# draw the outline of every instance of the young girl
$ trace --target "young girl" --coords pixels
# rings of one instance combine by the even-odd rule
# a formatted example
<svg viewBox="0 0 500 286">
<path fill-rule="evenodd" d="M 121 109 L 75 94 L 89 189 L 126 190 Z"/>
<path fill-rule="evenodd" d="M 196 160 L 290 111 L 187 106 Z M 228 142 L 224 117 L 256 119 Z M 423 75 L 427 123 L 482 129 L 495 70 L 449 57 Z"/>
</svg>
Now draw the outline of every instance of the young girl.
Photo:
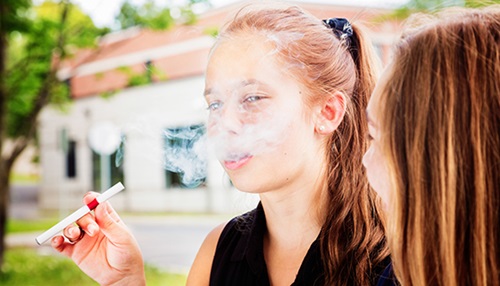
<svg viewBox="0 0 500 286">
<path fill-rule="evenodd" d="M 500 54 L 500 9 L 447 11 L 445 18 L 438 21 L 423 15 L 414 16 L 417 21 L 425 24 L 407 33 L 397 47 L 393 61 L 379 83 L 369 104 L 371 146 L 364 159 L 370 182 L 384 200 L 388 213 L 388 234 L 396 275 L 402 285 L 500 285 Z"/>
<path fill-rule="evenodd" d="M 369 188 L 362 164 L 362 156 L 367 147 L 366 105 L 375 82 L 371 51 L 360 30 L 344 19 L 333 19 L 323 22 L 295 7 L 266 5 L 246 6 L 223 30 L 211 52 L 207 69 L 205 97 L 209 108 L 208 135 L 219 159 L 235 187 L 242 191 L 260 194 L 260 202 L 256 209 L 214 229 L 207 237 L 196 258 L 188 278 L 188 285 L 371 285 L 377 283 L 388 264 L 388 252 L 385 244 L 384 231 L 375 203 L 375 193 Z M 117 215 L 106 205 L 114 220 L 103 211 L 96 210 L 95 218 L 88 216 L 78 222 L 88 234 L 75 245 L 64 244 L 61 237 L 54 239 L 53 246 L 74 259 L 82 268 L 99 282 L 125 283 L 142 281 L 142 260 L 136 256 L 135 243 L 128 233 L 121 238 L 117 233 L 104 230 L 109 224 L 126 233 Z M 101 261 L 113 257 L 114 266 L 106 270 L 106 277 L 86 263 L 95 260 Z M 88 246 L 104 252 L 102 257 L 84 256 L 79 249 Z M 77 228 L 68 228 L 65 234 L 73 240 L 81 233 Z M 121 260 L 123 255 L 139 264 L 133 266 Z M 132 258 L 124 251 L 133 246 Z M 99 245 L 99 239 L 108 244 Z M 99 225 L 101 232 L 93 230 Z"/>
</svg>

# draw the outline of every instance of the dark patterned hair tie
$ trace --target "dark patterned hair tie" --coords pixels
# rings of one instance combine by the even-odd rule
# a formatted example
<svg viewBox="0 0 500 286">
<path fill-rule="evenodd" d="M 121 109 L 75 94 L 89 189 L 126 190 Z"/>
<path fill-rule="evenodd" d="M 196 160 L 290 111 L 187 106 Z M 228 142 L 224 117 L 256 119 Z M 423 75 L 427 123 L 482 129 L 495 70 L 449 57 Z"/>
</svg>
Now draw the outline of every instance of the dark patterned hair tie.
<svg viewBox="0 0 500 286">
<path fill-rule="evenodd" d="M 334 33 L 339 39 L 344 40 L 347 38 L 349 38 L 353 35 L 353 31 L 352 27 L 350 23 L 347 19 L 343 18 L 329 18 L 331 19 L 327 19 L 323 20 L 323 23 L 334 32 Z"/>
</svg>

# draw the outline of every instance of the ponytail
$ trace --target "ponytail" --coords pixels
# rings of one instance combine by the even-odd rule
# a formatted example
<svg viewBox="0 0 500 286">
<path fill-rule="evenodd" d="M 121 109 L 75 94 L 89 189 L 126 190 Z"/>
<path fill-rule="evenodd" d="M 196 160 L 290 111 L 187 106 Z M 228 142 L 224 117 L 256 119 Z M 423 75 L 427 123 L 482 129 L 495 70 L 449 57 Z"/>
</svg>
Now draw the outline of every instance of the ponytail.
<svg viewBox="0 0 500 286">
<path fill-rule="evenodd" d="M 321 242 L 324 263 L 326 270 L 325 285 L 375 285 L 377 278 L 375 274 L 384 271 L 379 268 L 385 266 L 384 260 L 388 260 L 389 253 L 386 243 L 383 224 L 377 203 L 377 197 L 375 193 L 369 186 L 362 162 L 363 155 L 368 148 L 367 133 L 367 121 L 366 110 L 369 98 L 375 85 L 379 69 L 375 61 L 373 49 L 360 28 L 352 25 L 352 34 L 341 43 L 345 48 L 344 57 L 351 58 L 354 65 L 356 77 L 352 90 L 348 95 L 350 100 L 344 120 L 330 139 L 328 153 L 329 157 L 328 176 L 328 187 L 330 194 L 329 211 L 323 228 Z"/>
<path fill-rule="evenodd" d="M 362 112 L 363 113 L 362 117 L 365 117 L 367 104 L 380 73 L 380 64 L 377 60 L 378 58 L 375 53 L 372 45 L 366 40 L 366 36 L 362 29 L 361 30 L 356 24 L 353 28 L 353 33 L 349 47 L 349 50 L 356 66 L 358 75 L 354 93 L 359 95 L 367 100 L 365 101 Z M 367 124 L 363 124 L 363 128 L 367 126 Z"/>
</svg>

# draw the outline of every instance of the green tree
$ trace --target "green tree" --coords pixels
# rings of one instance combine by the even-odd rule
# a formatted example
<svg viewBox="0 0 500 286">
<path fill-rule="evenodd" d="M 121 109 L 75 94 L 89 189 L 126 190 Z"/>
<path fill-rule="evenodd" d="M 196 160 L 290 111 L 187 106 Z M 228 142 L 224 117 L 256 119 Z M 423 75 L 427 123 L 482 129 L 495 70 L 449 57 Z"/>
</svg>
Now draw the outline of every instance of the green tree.
<svg viewBox="0 0 500 286">
<path fill-rule="evenodd" d="M 411 14 L 417 12 L 430 12 L 437 11 L 446 7 L 456 6 L 469 7 L 479 7 L 491 5 L 500 3 L 500 0 L 446 0 L 448 1 L 440 0 L 411 0 L 400 8 L 396 9 L 393 15 L 395 18 L 402 19 L 407 18 Z"/>
<path fill-rule="evenodd" d="M 124 29 L 137 26 L 154 30 L 163 30 L 171 28 L 180 21 L 181 22 L 187 24 L 193 24 L 196 20 L 196 15 L 193 11 L 193 5 L 201 4 L 210 5 L 209 1 L 205 0 L 193 0 L 185 1 L 184 5 L 180 7 L 160 6 L 153 0 L 148 0 L 142 5 L 134 5 L 128 0 L 122 3 L 119 14 L 118 14 L 115 19 L 120 29 Z M 173 14 L 178 13 L 179 19 L 174 18 Z"/>
<path fill-rule="evenodd" d="M 5 248 L 5 233 L 9 202 L 10 176 L 13 164 L 19 156 L 34 139 L 37 132 L 37 118 L 43 107 L 50 103 L 63 104 L 69 100 L 69 93 L 66 85 L 58 80 L 56 74 L 61 66 L 61 62 L 71 56 L 71 51 L 80 48 L 94 45 L 97 36 L 107 31 L 106 29 L 97 29 L 89 17 L 81 12 L 78 8 L 67 1 L 62 1 L 58 3 L 48 1 L 34 7 L 30 0 L 1 0 L 0 5 L 0 155 L 0 268 L 3 263 Z M 5 142 L 9 138 L 13 143 L 13 147 L 5 151 Z"/>
</svg>

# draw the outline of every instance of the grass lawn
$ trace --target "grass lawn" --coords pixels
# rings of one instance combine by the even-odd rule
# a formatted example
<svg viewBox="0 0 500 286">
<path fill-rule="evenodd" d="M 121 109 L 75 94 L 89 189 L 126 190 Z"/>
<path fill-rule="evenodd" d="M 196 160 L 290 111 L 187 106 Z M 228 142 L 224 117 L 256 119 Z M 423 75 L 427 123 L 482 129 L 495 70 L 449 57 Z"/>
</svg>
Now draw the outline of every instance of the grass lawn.
<svg viewBox="0 0 500 286">
<path fill-rule="evenodd" d="M 31 249 L 20 248 L 18 249 L 8 249 L 6 253 L 4 265 L 0 274 L 0 285 L 12 285 L 35 286 L 41 285 L 45 286 L 58 285 L 77 285 L 81 286 L 90 285 L 99 285 L 89 278 L 70 260 L 64 257 L 47 255 L 39 255 L 35 250 Z M 152 267 L 146 266 L 146 273 L 147 285 L 185 285 L 186 281 L 186 275 L 172 274 L 164 272 Z"/>
<path fill-rule="evenodd" d="M 38 254 L 35 249 L 19 248 L 15 248 L 6 250 L 4 265 L 0 272 L 0 285 L 46 286 L 59 285 L 99 285 L 88 277 L 69 259 L 61 256 L 43 255 Z M 170 285 L 174 286 L 186 284 L 186 275 L 168 273 L 147 265 L 146 272 L 147 285 Z M 12 233 L 38 231 L 42 231 L 47 229 L 57 223 L 57 219 L 40 220 L 34 221 L 9 219 L 7 223 L 7 234 Z"/>
<path fill-rule="evenodd" d="M 8 219 L 7 224 L 7 234 L 14 233 L 26 232 L 39 231 L 44 231 L 55 225 L 58 221 L 55 217 L 54 219 L 34 220 L 26 220 Z"/>
</svg>

